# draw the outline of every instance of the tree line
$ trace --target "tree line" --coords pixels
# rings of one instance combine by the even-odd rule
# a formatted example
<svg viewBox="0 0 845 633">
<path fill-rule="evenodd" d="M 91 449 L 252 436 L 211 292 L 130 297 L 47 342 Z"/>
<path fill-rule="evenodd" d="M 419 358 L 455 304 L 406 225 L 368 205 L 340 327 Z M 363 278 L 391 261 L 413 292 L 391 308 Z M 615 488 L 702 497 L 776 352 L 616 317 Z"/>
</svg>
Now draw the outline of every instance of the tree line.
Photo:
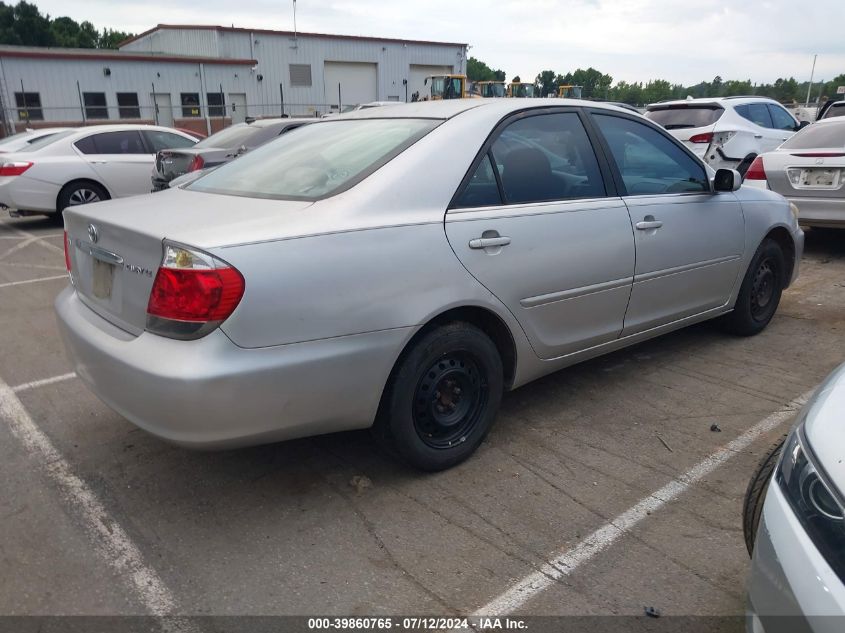
<svg viewBox="0 0 845 633">
<path fill-rule="evenodd" d="M 698 98 L 746 95 L 766 96 L 787 104 L 794 102 L 802 103 L 806 100 L 809 81 L 799 82 L 793 77 L 777 79 L 774 83 L 755 84 L 750 80 L 724 80 L 718 75 L 711 81 L 704 81 L 687 86 L 660 79 L 654 79 L 644 82 L 617 81 L 614 85 L 612 76 L 590 67 L 561 74 L 551 70 L 544 70 L 537 75 L 534 82 L 538 92 L 542 96 L 557 95 L 559 85 L 577 85 L 583 87 L 582 98 L 621 102 L 637 106 L 669 99 L 684 99 L 688 96 Z M 470 80 L 505 80 L 506 74 L 501 70 L 494 70 L 481 61 L 472 57 L 467 60 L 467 75 Z M 826 82 L 814 82 L 811 91 L 811 104 L 818 99 L 835 98 L 837 86 L 845 85 L 845 72 Z"/>
<path fill-rule="evenodd" d="M 88 20 L 79 23 L 68 17 L 51 18 L 48 14 L 42 14 L 36 5 L 20 0 L 15 6 L 0 1 L 0 44 L 81 48 L 117 48 L 117 44 L 133 34 L 104 28 L 101 32 Z"/>
</svg>

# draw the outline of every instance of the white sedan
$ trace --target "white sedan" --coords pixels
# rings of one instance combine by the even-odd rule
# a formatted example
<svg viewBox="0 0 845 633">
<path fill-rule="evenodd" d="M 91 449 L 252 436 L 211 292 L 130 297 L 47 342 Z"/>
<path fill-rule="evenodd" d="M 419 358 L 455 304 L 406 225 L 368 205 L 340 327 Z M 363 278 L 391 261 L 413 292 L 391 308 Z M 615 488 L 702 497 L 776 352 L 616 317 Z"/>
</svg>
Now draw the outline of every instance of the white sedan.
<svg viewBox="0 0 845 633">
<path fill-rule="evenodd" d="M 157 150 L 191 147 L 198 141 L 194 137 L 170 128 L 136 124 L 132 125 L 108 125 L 71 129 L 34 142 L 25 152 L 17 152 L 0 160 L 0 204 L 12 210 L 15 215 L 54 214 L 70 206 L 146 193 L 150 191 L 149 175 Z"/>
</svg>

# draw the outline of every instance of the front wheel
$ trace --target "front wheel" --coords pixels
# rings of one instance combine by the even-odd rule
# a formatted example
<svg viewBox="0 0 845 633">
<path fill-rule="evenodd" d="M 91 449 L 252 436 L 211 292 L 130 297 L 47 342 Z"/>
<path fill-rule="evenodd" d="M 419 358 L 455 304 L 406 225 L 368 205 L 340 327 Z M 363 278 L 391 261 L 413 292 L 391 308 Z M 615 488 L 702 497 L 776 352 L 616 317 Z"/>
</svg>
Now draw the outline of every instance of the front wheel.
<svg viewBox="0 0 845 633">
<path fill-rule="evenodd" d="M 766 238 L 760 246 L 754 256 L 743 280 L 733 311 L 723 318 L 723 324 L 729 332 L 742 336 L 756 335 L 766 327 L 773 317 L 778 307 L 785 281 L 786 271 L 784 254 L 779 244 L 774 240 Z"/>
<path fill-rule="evenodd" d="M 498 410 L 503 389 L 503 365 L 496 346 L 484 332 L 468 323 L 453 323 L 435 328 L 421 337 L 398 362 L 386 391 L 374 428 L 375 437 L 415 467 L 428 471 L 443 470 L 464 461 L 477 449 L 491 428 Z"/>
</svg>

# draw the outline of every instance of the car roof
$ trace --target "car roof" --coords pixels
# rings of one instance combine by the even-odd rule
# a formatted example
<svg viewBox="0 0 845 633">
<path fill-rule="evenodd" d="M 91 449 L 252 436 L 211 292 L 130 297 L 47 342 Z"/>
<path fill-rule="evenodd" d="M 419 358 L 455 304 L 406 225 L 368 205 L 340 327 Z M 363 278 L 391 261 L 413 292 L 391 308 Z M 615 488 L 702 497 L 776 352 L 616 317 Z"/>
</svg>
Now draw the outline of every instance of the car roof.
<svg viewBox="0 0 845 633">
<path fill-rule="evenodd" d="M 574 99 L 546 98 L 468 98 L 460 99 L 403 103 L 387 108 L 370 108 L 351 112 L 329 119 L 333 121 L 348 119 L 415 118 L 448 119 L 470 110 L 479 109 L 494 109 L 501 112 L 503 116 L 510 112 L 531 109 L 555 107 L 588 107 L 632 114 L 628 110 L 611 104 Z"/>
<path fill-rule="evenodd" d="M 744 103 L 764 102 L 773 103 L 777 103 L 777 101 L 769 97 L 755 96 L 737 96 L 735 97 L 723 97 L 701 98 L 685 99 L 669 100 L 652 103 L 647 105 L 648 109 L 668 106 L 685 105 L 717 105 L 721 106 L 730 105 L 740 105 Z"/>
</svg>

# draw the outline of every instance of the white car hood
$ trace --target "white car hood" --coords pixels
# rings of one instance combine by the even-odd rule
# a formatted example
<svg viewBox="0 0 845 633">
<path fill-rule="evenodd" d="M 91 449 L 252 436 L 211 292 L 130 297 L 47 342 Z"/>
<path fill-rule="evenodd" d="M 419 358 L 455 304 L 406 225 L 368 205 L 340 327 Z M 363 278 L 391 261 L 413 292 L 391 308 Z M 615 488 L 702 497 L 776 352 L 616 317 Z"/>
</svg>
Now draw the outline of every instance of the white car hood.
<svg viewBox="0 0 845 633">
<path fill-rule="evenodd" d="M 811 449 L 823 470 L 827 473 L 833 484 L 841 493 L 845 494 L 845 363 L 834 371 L 819 388 L 808 406 L 805 422 L 805 434 Z"/>
</svg>

